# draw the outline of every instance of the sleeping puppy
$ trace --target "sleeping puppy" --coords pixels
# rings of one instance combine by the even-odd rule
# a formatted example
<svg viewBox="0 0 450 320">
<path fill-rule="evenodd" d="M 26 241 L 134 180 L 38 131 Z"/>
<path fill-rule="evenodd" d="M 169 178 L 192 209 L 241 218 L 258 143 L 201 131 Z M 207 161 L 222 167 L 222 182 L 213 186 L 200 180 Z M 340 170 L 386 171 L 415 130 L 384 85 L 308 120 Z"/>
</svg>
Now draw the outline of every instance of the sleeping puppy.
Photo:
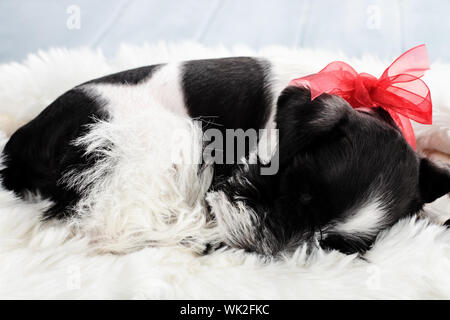
<svg viewBox="0 0 450 320">
<path fill-rule="evenodd" d="M 0 173 L 3 187 L 26 199 L 30 193 L 49 200 L 51 204 L 43 214 L 44 219 L 84 219 L 83 214 L 93 217 L 93 211 L 106 212 L 108 202 L 126 203 L 132 197 L 136 208 L 149 199 L 158 209 L 146 211 L 142 204 L 139 220 L 135 211 L 124 211 L 134 223 L 134 229 L 149 214 L 159 223 L 158 212 L 170 212 L 164 222 L 169 225 L 182 218 L 172 200 L 176 192 L 185 203 L 202 202 L 202 218 L 213 231 L 201 240 L 212 245 L 219 243 L 267 255 L 274 255 L 294 249 L 307 242 L 348 253 L 363 252 L 369 248 L 379 232 L 391 226 L 400 219 L 418 213 L 424 205 L 450 192 L 450 171 L 416 154 L 405 140 L 388 114 L 380 108 L 354 109 L 340 97 L 324 94 L 313 100 L 308 89 L 287 86 L 289 80 L 299 74 L 282 74 L 274 61 L 245 57 L 220 59 L 201 60 L 149 66 L 117 73 L 84 83 L 63 94 L 31 121 L 13 134 L 3 151 L 3 168 Z M 203 137 L 185 145 L 175 144 L 169 135 L 187 122 L 194 123 L 190 131 L 201 130 Z M 187 146 L 196 157 L 210 156 L 200 163 L 169 163 L 172 158 L 167 155 Z M 147 245 L 164 244 L 160 236 L 140 234 L 139 241 Z M 178 242 L 182 244 L 196 238 L 199 234 L 187 232 Z M 239 139 L 244 133 L 244 148 L 231 143 Z M 182 176 L 189 165 L 196 174 Z M 128 186 L 136 186 L 124 195 L 119 191 Z M 165 168 L 164 179 L 158 176 L 158 168 Z M 157 182 L 149 192 L 145 182 Z M 116 217 L 112 214 L 105 221 L 110 224 Z M 221 144 L 210 145 L 219 138 L 224 138 Z M 182 192 L 170 191 L 182 184 Z M 142 170 L 143 157 L 148 160 Z"/>
</svg>

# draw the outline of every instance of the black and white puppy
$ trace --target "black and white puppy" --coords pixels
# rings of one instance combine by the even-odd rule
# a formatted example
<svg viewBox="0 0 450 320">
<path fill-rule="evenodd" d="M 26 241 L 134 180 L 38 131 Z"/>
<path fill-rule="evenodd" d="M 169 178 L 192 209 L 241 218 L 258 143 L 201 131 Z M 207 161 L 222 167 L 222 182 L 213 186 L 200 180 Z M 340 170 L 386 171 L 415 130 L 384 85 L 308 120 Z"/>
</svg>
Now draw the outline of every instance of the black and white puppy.
<svg viewBox="0 0 450 320">
<path fill-rule="evenodd" d="M 326 248 L 336 248 L 344 252 L 356 252 L 368 249 L 379 232 L 404 217 L 418 213 L 423 206 L 450 191 L 450 171 L 421 157 L 413 151 L 387 113 L 381 109 L 355 110 L 340 97 L 324 94 L 311 102 L 309 89 L 287 86 L 289 80 L 302 74 L 280 74 L 276 65 L 268 60 L 245 57 L 191 61 L 144 67 L 114 74 L 79 85 L 58 98 L 36 117 L 13 134 L 3 151 L 2 183 L 4 187 L 25 198 L 27 194 L 38 194 L 52 203 L 44 213 L 44 218 L 91 219 L 100 233 L 106 238 L 119 237 L 125 233 L 134 235 L 130 238 L 147 245 L 167 244 L 160 225 L 175 225 L 197 208 L 195 203 L 201 203 L 200 218 L 208 232 L 207 236 L 199 236 L 198 227 L 172 231 L 184 233 L 182 238 L 172 235 L 182 244 L 202 237 L 203 242 L 224 243 L 230 246 L 270 255 L 293 249 L 304 243 L 315 242 Z M 201 131 L 227 135 L 227 129 L 241 130 L 276 129 L 278 139 L 265 157 L 259 154 L 255 145 L 249 142 L 242 159 L 234 155 L 235 147 L 226 143 L 214 153 L 215 163 L 189 164 L 197 170 L 187 174 L 182 164 L 169 163 L 171 159 L 168 155 L 188 147 L 190 153 L 204 154 L 207 147 L 204 139 L 197 139 L 193 144 L 175 145 L 167 135 L 183 126 L 196 130 L 185 121 L 201 120 Z M 111 231 L 119 216 L 122 221 L 121 232 Z M 118 211 L 99 220 L 96 216 L 109 210 Z M 269 145 L 268 141 L 259 135 L 257 145 Z M 146 223 L 152 231 L 147 233 L 138 227 Z M 274 167 L 272 174 L 262 174 L 262 169 Z M 232 152 L 234 162 L 224 160 Z M 187 210 L 182 214 L 176 211 L 178 206 Z M 172 200 L 181 192 L 180 202 Z M 128 206 L 118 209 L 125 202 Z"/>
</svg>

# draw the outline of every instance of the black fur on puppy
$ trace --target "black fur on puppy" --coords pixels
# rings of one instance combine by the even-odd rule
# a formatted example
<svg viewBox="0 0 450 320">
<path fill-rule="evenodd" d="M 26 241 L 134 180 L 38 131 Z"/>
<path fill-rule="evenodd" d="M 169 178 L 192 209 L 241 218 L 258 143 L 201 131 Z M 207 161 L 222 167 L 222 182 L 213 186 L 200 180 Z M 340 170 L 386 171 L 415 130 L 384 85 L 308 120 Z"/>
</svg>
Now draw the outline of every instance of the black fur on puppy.
<svg viewBox="0 0 450 320">
<path fill-rule="evenodd" d="M 69 171 L 74 176 L 96 166 L 104 155 L 86 153 L 86 147 L 73 143 L 88 132 L 98 121 L 108 122 L 118 116 L 113 108 L 116 91 L 145 100 L 149 95 L 169 110 L 179 112 L 180 116 L 203 120 L 203 129 L 214 128 L 222 132 L 228 129 L 264 129 L 273 125 L 278 131 L 279 140 L 272 159 L 260 159 L 255 163 L 248 160 L 255 155 L 250 147 L 245 156 L 247 162 L 235 164 L 215 163 L 213 179 L 205 199 L 220 231 L 221 241 L 230 246 L 269 255 L 274 255 L 297 247 L 303 243 L 311 242 L 348 253 L 366 251 L 380 232 L 402 218 L 419 212 L 425 203 L 431 202 L 450 191 L 450 171 L 416 154 L 406 142 L 388 114 L 381 109 L 373 109 L 369 112 L 353 109 L 340 97 L 324 94 L 311 101 L 310 91 L 304 88 L 286 87 L 270 61 L 247 57 L 190 61 L 177 64 L 158 65 L 129 70 L 87 82 L 63 94 L 34 119 L 14 133 L 3 150 L 3 168 L 0 173 L 3 186 L 22 197 L 31 192 L 50 200 L 54 203 L 44 214 L 44 218 L 70 218 L 75 211 L 76 205 L 85 195 L 76 188 L 62 182 Z M 261 169 L 272 165 L 276 156 L 279 161 L 279 170 L 273 175 L 261 175 Z"/>
<path fill-rule="evenodd" d="M 309 89 L 288 86 L 278 99 L 276 122 L 279 132 L 280 171 L 274 176 L 261 176 L 259 165 L 241 165 L 233 171 L 233 176 L 215 188 L 216 193 L 209 196 L 209 201 L 216 209 L 224 227 L 228 245 L 272 255 L 290 248 L 294 249 L 303 242 L 318 240 L 322 247 L 337 249 L 346 253 L 362 252 L 370 248 L 379 231 L 393 224 L 402 218 L 419 212 L 425 204 L 449 192 L 450 188 L 450 171 L 446 168 L 439 167 L 430 161 L 417 155 L 403 138 L 401 133 L 387 113 L 381 107 L 371 112 L 363 112 L 352 109 L 342 98 L 325 94 L 311 101 Z M 232 205 L 223 205 L 227 201 Z M 239 210 L 230 210 L 233 206 Z"/>
</svg>

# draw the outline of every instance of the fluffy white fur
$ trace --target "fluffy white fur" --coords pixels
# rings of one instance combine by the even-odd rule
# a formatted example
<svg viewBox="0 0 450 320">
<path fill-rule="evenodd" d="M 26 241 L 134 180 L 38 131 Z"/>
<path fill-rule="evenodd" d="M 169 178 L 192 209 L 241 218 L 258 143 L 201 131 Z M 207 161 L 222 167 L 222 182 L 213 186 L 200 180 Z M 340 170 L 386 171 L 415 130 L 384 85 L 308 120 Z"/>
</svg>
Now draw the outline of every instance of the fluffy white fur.
<svg viewBox="0 0 450 320">
<path fill-rule="evenodd" d="M 0 189 L 0 297 L 5 298 L 330 298 L 450 298 L 450 231 L 426 220 L 403 220 L 380 236 L 374 248 L 366 255 L 367 261 L 335 252 L 314 251 L 309 257 L 305 248 L 299 248 L 294 255 L 284 257 L 283 261 L 263 261 L 255 255 L 236 250 L 222 250 L 206 256 L 198 256 L 193 252 L 202 250 L 204 242 L 217 239 L 217 232 L 204 213 L 203 198 L 211 171 L 198 172 L 196 166 L 174 166 L 169 159 L 172 155 L 158 152 L 164 146 L 167 150 L 166 139 L 173 127 L 184 128 L 191 138 L 173 141 L 173 148 L 181 159 L 192 157 L 200 135 L 199 129 L 188 120 L 160 110 L 156 99 L 150 103 L 158 117 L 140 107 L 140 98 L 134 103 L 121 104 L 115 109 L 128 116 L 115 118 L 109 123 L 97 123 L 92 132 L 78 142 L 89 146 L 89 152 L 104 152 L 112 155 L 92 172 L 87 172 L 80 181 L 68 175 L 67 183 L 75 183 L 90 193 L 79 209 L 89 209 L 90 214 L 67 225 L 56 222 L 40 223 L 39 214 L 48 203 L 38 200 L 28 203 L 18 200 L 9 192 Z M 1 138 L 3 145 L 13 130 L 33 117 L 61 93 L 82 82 L 106 74 L 134 67 L 168 61 L 238 55 L 260 55 L 279 58 L 280 89 L 293 74 L 300 75 L 318 70 L 332 60 L 345 59 L 359 70 L 380 74 L 387 64 L 372 57 L 356 60 L 348 60 L 340 54 L 303 50 L 297 51 L 274 47 L 255 52 L 242 46 L 229 50 L 223 48 L 206 48 L 196 44 L 189 43 L 181 45 L 123 46 L 114 59 L 105 59 L 100 51 L 56 49 L 32 55 L 22 64 L 0 65 L 0 125 L 4 132 Z M 450 71 L 450 65 L 436 63 L 427 76 L 435 102 L 434 126 L 417 128 L 419 147 L 438 149 L 445 152 L 450 151 L 450 97 L 445 80 Z M 444 197 L 429 206 L 424 214 L 438 223 L 450 217 L 450 200 Z M 100 183 L 92 183 L 105 172 L 115 171 Z M 198 174 L 204 176 L 197 185 L 187 184 Z M 144 249 L 124 255 L 110 254 L 138 249 Z M 122 141 L 131 134 L 139 139 Z M 162 130 L 147 130 L 155 125 Z M 170 124 L 163 129 L 161 122 Z M 110 149 L 111 141 L 117 147 Z"/>
</svg>

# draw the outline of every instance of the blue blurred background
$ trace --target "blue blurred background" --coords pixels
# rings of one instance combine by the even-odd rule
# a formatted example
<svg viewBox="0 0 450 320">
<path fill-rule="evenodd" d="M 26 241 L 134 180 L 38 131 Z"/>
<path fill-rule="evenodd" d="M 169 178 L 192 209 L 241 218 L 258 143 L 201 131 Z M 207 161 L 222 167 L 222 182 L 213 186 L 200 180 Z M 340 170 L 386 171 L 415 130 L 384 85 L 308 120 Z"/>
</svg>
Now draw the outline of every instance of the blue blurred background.
<svg viewBox="0 0 450 320">
<path fill-rule="evenodd" d="M 282 45 L 293 48 L 304 47 L 340 50 L 353 58 L 367 53 L 376 54 L 383 58 L 390 58 L 398 55 L 408 48 L 421 43 L 426 43 L 432 60 L 450 61 L 448 46 L 450 30 L 450 1 L 436 0 L 243 0 L 58 0 L 0 0 L 0 63 L 21 60 L 29 53 L 55 46 L 75 47 L 84 46 L 95 48 L 100 47 L 108 57 L 112 55 L 121 43 L 141 44 L 162 41 L 175 42 L 189 40 L 209 45 L 224 45 L 245 44 L 256 49 L 268 45 Z"/>
</svg>

